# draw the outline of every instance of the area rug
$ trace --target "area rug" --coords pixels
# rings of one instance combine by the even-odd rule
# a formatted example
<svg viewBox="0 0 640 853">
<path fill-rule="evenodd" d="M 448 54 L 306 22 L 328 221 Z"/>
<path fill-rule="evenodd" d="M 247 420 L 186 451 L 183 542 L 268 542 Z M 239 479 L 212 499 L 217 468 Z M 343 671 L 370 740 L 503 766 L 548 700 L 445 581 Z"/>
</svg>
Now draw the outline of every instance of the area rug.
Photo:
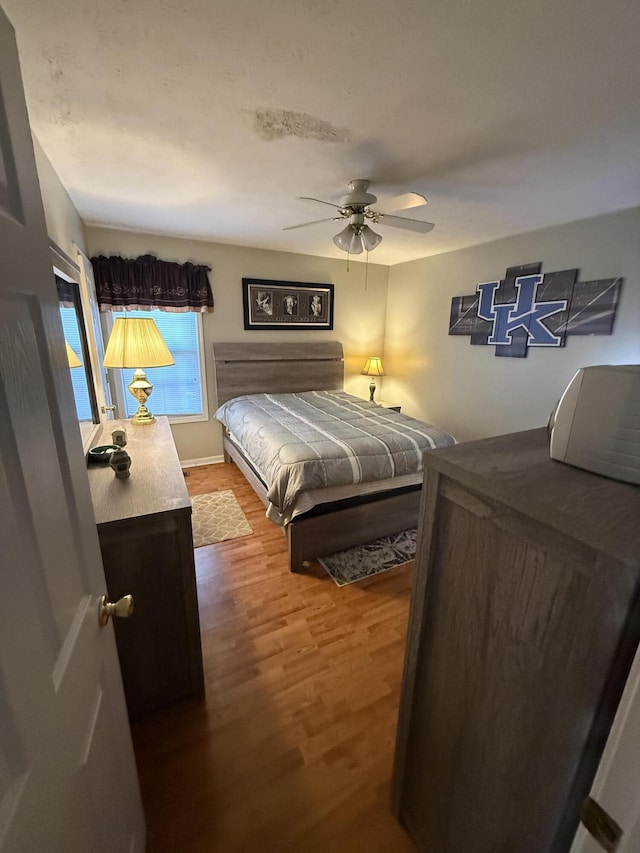
<svg viewBox="0 0 640 853">
<path fill-rule="evenodd" d="M 217 492 L 193 496 L 192 501 L 193 512 L 192 517 L 194 548 L 202 547 L 206 545 L 250 535 L 253 532 L 232 490 L 224 490 Z"/>
<path fill-rule="evenodd" d="M 384 536 L 371 543 L 353 547 L 318 560 L 339 587 L 344 586 L 373 576 L 415 559 L 417 530 L 413 528 L 398 533 Z"/>
</svg>

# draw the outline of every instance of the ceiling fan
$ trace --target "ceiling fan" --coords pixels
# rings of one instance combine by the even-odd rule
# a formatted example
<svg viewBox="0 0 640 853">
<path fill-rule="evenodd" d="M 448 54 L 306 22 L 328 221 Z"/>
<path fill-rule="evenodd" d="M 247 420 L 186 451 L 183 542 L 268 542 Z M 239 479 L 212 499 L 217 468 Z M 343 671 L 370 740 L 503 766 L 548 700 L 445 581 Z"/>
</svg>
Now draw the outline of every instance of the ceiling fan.
<svg viewBox="0 0 640 853">
<path fill-rule="evenodd" d="M 365 220 L 419 233 L 429 233 L 435 226 L 430 222 L 392 215 L 397 212 L 424 205 L 428 202 L 422 195 L 412 192 L 382 200 L 379 204 L 376 196 L 368 192 L 369 181 L 364 179 L 352 179 L 348 185 L 350 192 L 343 196 L 338 204 L 310 197 L 299 197 L 303 200 L 309 200 L 333 207 L 338 215 L 325 219 L 317 220 L 283 228 L 283 230 L 292 230 L 324 222 L 340 220 L 348 220 L 347 226 L 334 237 L 333 241 L 338 248 L 351 254 L 359 254 L 365 251 L 371 251 L 381 243 L 382 237 L 371 229 Z"/>
</svg>

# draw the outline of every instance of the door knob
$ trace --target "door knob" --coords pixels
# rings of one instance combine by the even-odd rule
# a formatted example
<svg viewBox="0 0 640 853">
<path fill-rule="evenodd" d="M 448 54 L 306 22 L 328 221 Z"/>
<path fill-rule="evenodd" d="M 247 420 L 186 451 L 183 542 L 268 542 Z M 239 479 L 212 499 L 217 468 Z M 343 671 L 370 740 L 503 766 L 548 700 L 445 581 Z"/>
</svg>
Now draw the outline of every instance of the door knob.
<svg viewBox="0 0 640 853">
<path fill-rule="evenodd" d="M 132 595 L 126 595 L 114 603 L 109 602 L 106 595 L 102 595 L 99 603 L 98 616 L 100 627 L 106 626 L 110 617 L 127 618 L 132 615 L 134 608 L 134 601 Z"/>
<path fill-rule="evenodd" d="M 614 853 L 618 849 L 620 840 L 623 834 L 623 830 L 607 812 L 590 795 L 583 801 L 580 811 L 580 818 L 583 825 L 604 851 Z"/>
</svg>

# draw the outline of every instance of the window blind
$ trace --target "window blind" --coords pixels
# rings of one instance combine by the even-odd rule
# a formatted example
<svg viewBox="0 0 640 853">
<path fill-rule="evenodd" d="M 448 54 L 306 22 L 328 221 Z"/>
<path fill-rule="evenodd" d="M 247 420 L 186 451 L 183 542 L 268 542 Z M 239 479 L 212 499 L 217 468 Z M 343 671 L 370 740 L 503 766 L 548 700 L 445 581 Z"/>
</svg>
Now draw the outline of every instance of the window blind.
<svg viewBox="0 0 640 853">
<path fill-rule="evenodd" d="M 175 361 L 175 365 L 159 368 L 144 368 L 148 379 L 154 386 L 148 405 L 154 415 L 181 416 L 198 415 L 203 413 L 202 385 L 200 371 L 199 338 L 199 330 L 196 313 L 169 313 L 157 310 L 151 311 L 127 311 L 125 316 L 132 317 L 152 318 L 156 325 Z M 134 416 L 139 404 L 128 391 L 127 386 L 132 378 L 133 370 L 123 369 L 115 372 L 120 374 L 127 417 Z M 113 312 L 112 317 L 118 316 L 118 312 Z"/>
</svg>

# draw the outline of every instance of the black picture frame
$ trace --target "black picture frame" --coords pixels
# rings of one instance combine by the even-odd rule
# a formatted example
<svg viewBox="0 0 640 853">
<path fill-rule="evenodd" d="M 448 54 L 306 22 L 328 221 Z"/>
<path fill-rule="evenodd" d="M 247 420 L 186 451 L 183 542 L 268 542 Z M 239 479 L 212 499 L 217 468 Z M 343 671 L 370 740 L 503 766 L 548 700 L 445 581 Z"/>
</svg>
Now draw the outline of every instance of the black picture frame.
<svg viewBox="0 0 640 853">
<path fill-rule="evenodd" d="M 244 326 L 245 330 L 285 330 L 318 329 L 333 330 L 334 316 L 334 285 L 329 283 L 319 284 L 250 278 L 242 278 L 243 296 Z"/>
</svg>

